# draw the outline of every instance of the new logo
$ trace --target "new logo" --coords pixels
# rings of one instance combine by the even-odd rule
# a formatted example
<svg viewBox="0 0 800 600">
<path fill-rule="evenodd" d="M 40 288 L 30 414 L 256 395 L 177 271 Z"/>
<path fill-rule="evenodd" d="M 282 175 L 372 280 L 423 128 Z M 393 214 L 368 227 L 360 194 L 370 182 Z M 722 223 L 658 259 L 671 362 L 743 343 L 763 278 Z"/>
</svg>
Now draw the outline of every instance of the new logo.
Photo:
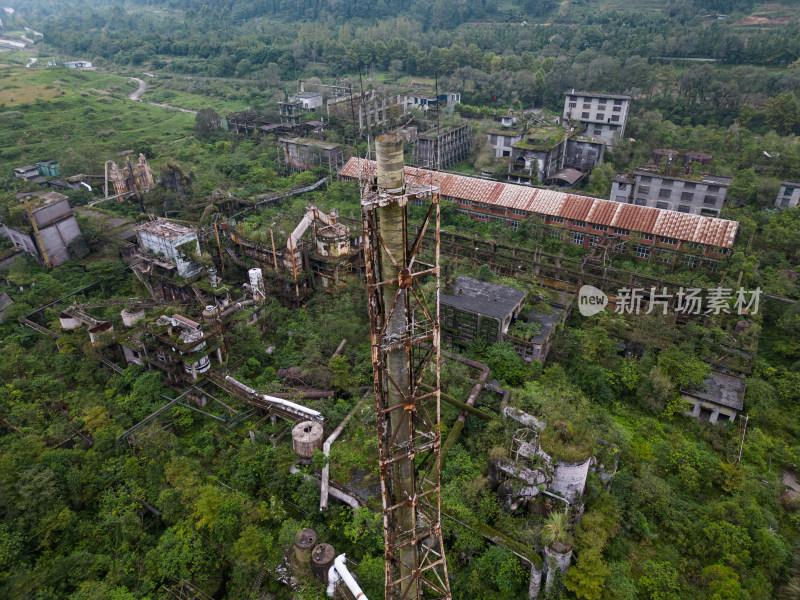
<svg viewBox="0 0 800 600">
<path fill-rule="evenodd" d="M 602 290 L 590 285 L 585 285 L 580 288 L 578 296 L 578 307 L 581 315 L 588 317 L 603 311 L 608 304 L 608 297 Z"/>
</svg>

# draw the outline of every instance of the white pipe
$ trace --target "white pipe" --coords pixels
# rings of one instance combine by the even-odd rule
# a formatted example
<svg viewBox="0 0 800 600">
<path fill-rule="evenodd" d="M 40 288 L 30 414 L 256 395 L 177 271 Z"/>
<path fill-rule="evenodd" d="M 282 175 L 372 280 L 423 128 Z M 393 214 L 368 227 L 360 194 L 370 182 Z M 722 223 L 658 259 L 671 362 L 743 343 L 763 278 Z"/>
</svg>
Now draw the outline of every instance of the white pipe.
<svg viewBox="0 0 800 600">
<path fill-rule="evenodd" d="M 350 591 L 356 600 L 368 600 L 367 596 L 363 592 L 353 576 L 350 573 L 345 563 L 346 558 L 345 554 L 341 554 L 335 559 L 333 568 L 331 569 L 336 571 Z"/>
<path fill-rule="evenodd" d="M 251 388 L 229 376 L 225 376 L 225 380 L 246 392 L 271 404 L 280 406 L 288 411 L 296 414 L 305 418 L 310 418 L 320 422 L 324 422 L 324 417 L 320 412 L 292 402 L 276 397 L 260 394 Z"/>
<path fill-rule="evenodd" d="M 332 443 L 337 439 L 353 416 L 372 392 L 368 391 L 347 416 L 326 440 L 323 445 L 323 453 L 326 459 L 325 464 L 322 470 L 321 481 L 320 511 L 328 510 L 329 479 L 330 467 L 328 460 L 330 453 Z"/>
<path fill-rule="evenodd" d="M 327 595 L 331 598 L 333 598 L 335 593 L 335 589 L 341 579 L 335 567 L 336 566 L 330 566 L 328 574 L 328 578 L 329 580 L 327 590 Z"/>
<path fill-rule="evenodd" d="M 330 487 L 329 491 L 329 495 L 347 504 L 352 508 L 353 512 L 356 512 L 361 509 L 361 506 L 356 498 L 339 490 L 338 488 Z M 302 474 L 305 479 L 316 483 L 319 485 L 320 482 L 314 477 L 302 472 L 296 465 L 292 465 L 288 471 L 292 474 Z"/>
</svg>

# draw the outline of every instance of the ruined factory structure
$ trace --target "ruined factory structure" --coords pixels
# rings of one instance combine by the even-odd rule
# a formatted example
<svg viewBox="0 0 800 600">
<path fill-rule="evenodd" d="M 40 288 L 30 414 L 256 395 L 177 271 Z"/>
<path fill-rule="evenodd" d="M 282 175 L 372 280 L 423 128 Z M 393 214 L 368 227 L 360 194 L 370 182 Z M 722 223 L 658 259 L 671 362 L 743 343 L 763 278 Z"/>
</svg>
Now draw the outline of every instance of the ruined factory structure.
<svg viewBox="0 0 800 600">
<path fill-rule="evenodd" d="M 348 274 L 363 268 L 360 250 L 360 231 L 352 231 L 352 227 L 341 221 L 335 210 L 327 214 L 313 206 L 309 206 L 293 231 L 283 240 L 278 238 L 273 230 L 248 232 L 235 219 L 223 224 L 223 230 L 233 243 L 233 248 L 228 248 L 227 255 L 237 264 L 244 267 L 257 266 L 263 270 L 272 290 L 280 296 L 293 297 L 296 301 L 309 296 L 315 288 L 330 289 L 337 287 Z M 359 225 L 357 221 L 351 225 Z M 265 237 L 268 241 L 262 242 Z"/>
<path fill-rule="evenodd" d="M 564 292 L 550 292 L 556 298 L 550 301 L 543 298 L 537 300 L 544 309 L 526 308 L 527 296 L 525 291 L 495 283 L 461 276 L 446 284 L 440 297 L 442 336 L 443 342 L 458 346 L 468 346 L 478 340 L 490 343 L 510 342 L 519 356 L 528 362 L 536 360 L 544 362 L 555 337 L 557 325 L 564 323 L 570 314 L 574 295 Z"/>
</svg>

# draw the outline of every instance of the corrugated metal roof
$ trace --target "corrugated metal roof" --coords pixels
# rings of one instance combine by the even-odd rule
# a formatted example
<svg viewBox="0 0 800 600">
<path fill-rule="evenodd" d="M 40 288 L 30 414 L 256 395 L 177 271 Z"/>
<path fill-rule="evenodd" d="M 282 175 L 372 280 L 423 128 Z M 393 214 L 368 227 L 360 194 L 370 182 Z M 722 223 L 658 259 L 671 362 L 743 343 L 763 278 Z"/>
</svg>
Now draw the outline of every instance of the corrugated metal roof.
<svg viewBox="0 0 800 600">
<path fill-rule="evenodd" d="M 584 220 L 595 224 L 611 226 L 621 204 L 616 202 L 607 202 L 599 203 L 595 202 Z"/>
<path fill-rule="evenodd" d="M 559 216 L 570 219 L 584 221 L 591 210 L 596 200 L 597 199 L 570 194 L 566 196 Z"/>
<path fill-rule="evenodd" d="M 482 202 L 514 209 L 615 227 L 653 235 L 724 248 L 732 248 L 738 228 L 738 223 L 730 220 L 633 205 L 561 192 L 446 173 L 435 172 L 415 167 L 405 167 L 405 179 L 410 182 L 438 186 L 442 195 L 453 198 Z M 374 162 L 353 157 L 347 162 L 340 172 L 342 177 L 356 179 L 368 170 L 374 170 Z"/>
</svg>

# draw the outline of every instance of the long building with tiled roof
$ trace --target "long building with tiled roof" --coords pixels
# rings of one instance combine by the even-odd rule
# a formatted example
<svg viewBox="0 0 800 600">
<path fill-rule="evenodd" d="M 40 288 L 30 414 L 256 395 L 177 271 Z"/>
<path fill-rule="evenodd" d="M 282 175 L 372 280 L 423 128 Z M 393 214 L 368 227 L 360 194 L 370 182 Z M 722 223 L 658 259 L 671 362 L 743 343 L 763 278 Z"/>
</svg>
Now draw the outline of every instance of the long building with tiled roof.
<svg viewBox="0 0 800 600">
<path fill-rule="evenodd" d="M 714 261 L 728 255 L 732 249 L 738 228 L 736 221 L 617 202 L 568 193 L 447 173 L 438 172 L 407 166 L 405 170 L 406 182 L 437 185 L 443 199 L 458 203 L 460 211 L 479 221 L 498 220 L 516 230 L 523 220 L 530 218 L 555 226 L 561 233 L 567 232 L 567 242 L 590 248 L 605 234 L 611 234 L 623 241 L 634 242 L 633 255 L 641 259 L 650 259 L 652 249 L 657 249 L 662 262 L 671 263 L 670 256 L 678 251 L 689 256 L 684 257 L 683 263 L 693 267 L 706 258 L 709 266 L 714 266 Z M 358 180 L 369 171 L 374 171 L 374 162 L 352 157 L 339 172 L 343 179 Z"/>
</svg>

